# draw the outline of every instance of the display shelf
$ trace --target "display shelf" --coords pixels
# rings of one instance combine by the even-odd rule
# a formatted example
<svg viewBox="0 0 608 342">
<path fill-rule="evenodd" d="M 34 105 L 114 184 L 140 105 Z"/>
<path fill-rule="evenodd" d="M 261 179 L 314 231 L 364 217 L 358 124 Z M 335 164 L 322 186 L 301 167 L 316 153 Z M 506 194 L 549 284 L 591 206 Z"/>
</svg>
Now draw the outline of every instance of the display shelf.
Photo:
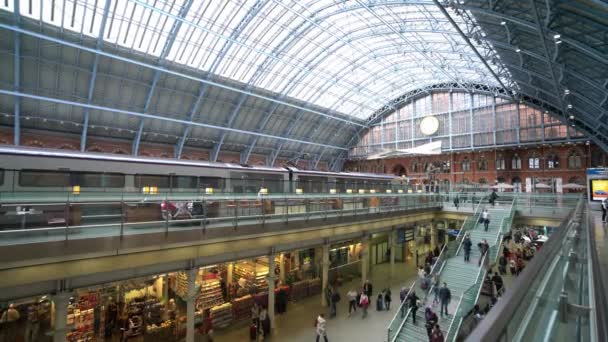
<svg viewBox="0 0 608 342">
<path fill-rule="evenodd" d="M 202 310 L 223 304 L 223 297 L 221 289 L 220 282 L 218 279 L 214 279 L 205 281 L 201 284 L 200 293 L 197 298 L 197 302 L 196 306 L 198 310 Z"/>
<path fill-rule="evenodd" d="M 268 286 L 267 283 L 266 278 L 269 272 L 268 268 L 268 264 L 263 262 L 259 262 L 255 264 L 251 262 L 240 262 L 235 265 L 234 270 L 234 274 L 238 280 L 242 287 L 250 288 L 255 286 L 255 288 L 252 292 L 261 291 L 266 290 Z M 241 284 L 240 279 L 245 279 L 246 284 Z"/>
<path fill-rule="evenodd" d="M 232 301 L 233 319 L 236 320 L 240 320 L 247 319 L 251 317 L 251 307 L 253 306 L 254 300 L 251 295 L 247 295 L 236 299 Z"/>
<path fill-rule="evenodd" d="M 212 320 L 212 326 L 216 328 L 224 328 L 228 326 L 232 323 L 233 319 L 232 310 L 232 303 L 226 303 L 221 305 L 211 308 L 210 312 Z"/>
</svg>

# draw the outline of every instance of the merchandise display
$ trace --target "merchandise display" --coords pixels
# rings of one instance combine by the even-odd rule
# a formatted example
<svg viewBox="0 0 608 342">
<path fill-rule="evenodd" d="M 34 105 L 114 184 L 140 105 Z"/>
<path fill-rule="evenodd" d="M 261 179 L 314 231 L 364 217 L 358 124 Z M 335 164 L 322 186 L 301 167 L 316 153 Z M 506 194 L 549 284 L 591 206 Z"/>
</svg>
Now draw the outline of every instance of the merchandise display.
<svg viewBox="0 0 608 342">
<path fill-rule="evenodd" d="M 266 278 L 269 272 L 268 267 L 268 262 L 264 263 L 261 261 L 256 262 L 244 261 L 235 264 L 234 271 L 234 275 L 235 279 L 238 279 L 238 283 L 241 288 L 249 289 L 248 293 L 257 293 L 255 292 L 266 290 L 268 286 L 267 285 Z"/>
<path fill-rule="evenodd" d="M 210 279 L 202 282 L 200 289 L 200 293 L 197 298 L 196 305 L 197 310 L 203 310 L 209 308 L 219 305 L 223 303 L 223 297 L 219 279 Z"/>
<path fill-rule="evenodd" d="M 232 313 L 232 303 L 224 303 L 226 304 L 219 305 L 211 308 L 210 312 L 212 320 L 212 326 L 218 328 L 224 328 L 228 326 L 232 323 L 233 318 Z"/>
<path fill-rule="evenodd" d="M 68 307 L 67 325 L 71 327 L 71 331 L 66 334 L 66 340 L 69 342 L 86 342 L 93 341 L 94 335 L 94 308 L 98 305 L 99 299 L 99 294 L 95 291 L 81 293 L 73 304 L 72 302 Z"/>
<path fill-rule="evenodd" d="M 233 318 L 235 321 L 247 319 L 250 319 L 251 315 L 251 307 L 253 306 L 254 300 L 251 295 L 246 295 L 236 299 L 232 301 Z"/>
</svg>

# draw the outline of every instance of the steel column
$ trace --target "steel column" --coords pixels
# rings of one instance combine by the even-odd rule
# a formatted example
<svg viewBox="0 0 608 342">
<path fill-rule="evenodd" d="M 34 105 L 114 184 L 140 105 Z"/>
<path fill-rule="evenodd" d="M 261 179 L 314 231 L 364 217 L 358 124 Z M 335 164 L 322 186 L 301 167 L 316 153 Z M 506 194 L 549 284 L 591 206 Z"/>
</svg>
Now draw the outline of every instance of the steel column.
<svg viewBox="0 0 608 342">
<path fill-rule="evenodd" d="M 100 57 L 99 54 L 95 54 L 91 76 L 89 84 L 87 100 L 88 104 L 92 103 L 96 80 L 99 61 Z M 97 50 L 101 50 L 103 43 L 103 37 L 110 7 L 111 1 L 113 0 L 106 0 L 102 20 L 100 26 L 99 32 L 97 37 L 96 48 Z M 83 152 L 86 150 L 86 142 L 87 138 L 90 113 L 90 109 L 84 109 L 84 115 L 83 126 L 81 136 L 80 150 Z"/>
<path fill-rule="evenodd" d="M 171 49 L 174 43 L 183 21 L 181 20 L 175 20 L 168 36 L 164 47 L 157 61 L 157 66 L 160 67 L 156 69 L 154 76 L 145 101 L 143 112 L 144 114 L 148 113 L 150 104 L 157 84 L 163 70 L 161 68 L 164 64 L 165 60 Z M 136 157 L 139 153 L 139 147 L 145 123 L 145 120 L 142 118 L 139 124 L 138 130 L 132 145 L 132 154 Z M 181 9 L 178 15 L 178 18 L 183 19 L 188 12 L 192 4 L 193 0 L 188 0 Z"/>
<path fill-rule="evenodd" d="M 14 32 L 14 72 L 13 87 L 16 92 L 19 92 L 21 83 L 20 81 L 21 61 L 21 40 L 19 32 Z M 20 122 L 20 107 L 21 101 L 19 96 L 14 96 L 14 145 L 20 145 L 20 135 L 21 131 Z M 20 9 L 19 5 L 21 1 L 17 0 L 14 0 L 14 5 L 15 21 L 17 26 L 19 26 L 21 22 Z"/>
</svg>

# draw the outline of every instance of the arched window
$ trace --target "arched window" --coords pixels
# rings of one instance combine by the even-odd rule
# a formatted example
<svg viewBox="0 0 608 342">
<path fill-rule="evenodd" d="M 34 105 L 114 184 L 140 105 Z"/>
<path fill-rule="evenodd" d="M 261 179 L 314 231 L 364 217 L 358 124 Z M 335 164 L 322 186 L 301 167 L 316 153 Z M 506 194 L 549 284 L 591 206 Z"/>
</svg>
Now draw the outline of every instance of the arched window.
<svg viewBox="0 0 608 342">
<path fill-rule="evenodd" d="M 518 154 L 516 154 L 512 157 L 511 162 L 512 166 L 511 167 L 513 170 L 517 170 L 521 169 L 521 159 Z"/>
<path fill-rule="evenodd" d="M 528 165 L 529 169 L 539 169 L 540 167 L 540 157 L 535 153 L 533 153 L 528 159 Z"/>
<path fill-rule="evenodd" d="M 571 150 L 569 153 L 568 158 L 568 168 L 574 169 L 582 167 L 582 163 L 580 154 L 575 150 Z"/>
<path fill-rule="evenodd" d="M 462 161 L 461 163 L 461 167 L 463 172 L 466 171 L 470 171 L 470 162 L 468 158 L 469 157 L 465 157 Z"/>
<path fill-rule="evenodd" d="M 547 157 L 547 168 L 551 169 L 558 168 L 559 166 L 559 160 L 558 156 L 554 153 L 550 153 Z"/>
<path fill-rule="evenodd" d="M 484 178 L 480 178 L 478 181 L 479 184 L 487 184 L 487 180 Z"/>
<path fill-rule="evenodd" d="M 497 156 L 496 163 L 496 170 L 506 170 L 506 165 L 504 157 L 502 154 L 501 154 Z"/>
<path fill-rule="evenodd" d="M 402 176 L 407 174 L 404 166 L 400 164 L 398 164 L 393 167 L 392 173 L 397 176 Z"/>
<path fill-rule="evenodd" d="M 486 156 L 481 156 L 478 162 L 478 170 L 482 171 L 486 171 L 487 169 L 487 161 L 485 157 Z"/>
</svg>

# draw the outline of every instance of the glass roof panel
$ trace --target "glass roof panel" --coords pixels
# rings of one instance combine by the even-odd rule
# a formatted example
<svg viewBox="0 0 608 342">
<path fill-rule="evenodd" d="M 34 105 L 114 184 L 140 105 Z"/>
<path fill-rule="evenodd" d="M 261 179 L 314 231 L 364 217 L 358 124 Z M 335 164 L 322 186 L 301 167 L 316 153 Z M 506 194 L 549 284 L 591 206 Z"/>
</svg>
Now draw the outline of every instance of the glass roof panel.
<svg viewBox="0 0 608 342">
<path fill-rule="evenodd" d="M 319 0 L 233 0 L 211 1 L 181 0 L 113 0 L 110 4 L 103 38 L 107 43 L 182 64 L 311 103 L 363 120 L 392 99 L 410 90 L 441 82 L 498 84 L 432 0 L 411 0 L 382 2 Z M 92 37 L 98 37 L 104 16 L 105 0 L 32 1 L 19 0 L 22 15 Z M 13 11 L 13 1 L 0 2 L 0 9 Z M 455 21 L 464 28 L 463 19 L 447 9 Z M 484 45 L 476 45 L 482 54 L 486 53 Z"/>
</svg>

